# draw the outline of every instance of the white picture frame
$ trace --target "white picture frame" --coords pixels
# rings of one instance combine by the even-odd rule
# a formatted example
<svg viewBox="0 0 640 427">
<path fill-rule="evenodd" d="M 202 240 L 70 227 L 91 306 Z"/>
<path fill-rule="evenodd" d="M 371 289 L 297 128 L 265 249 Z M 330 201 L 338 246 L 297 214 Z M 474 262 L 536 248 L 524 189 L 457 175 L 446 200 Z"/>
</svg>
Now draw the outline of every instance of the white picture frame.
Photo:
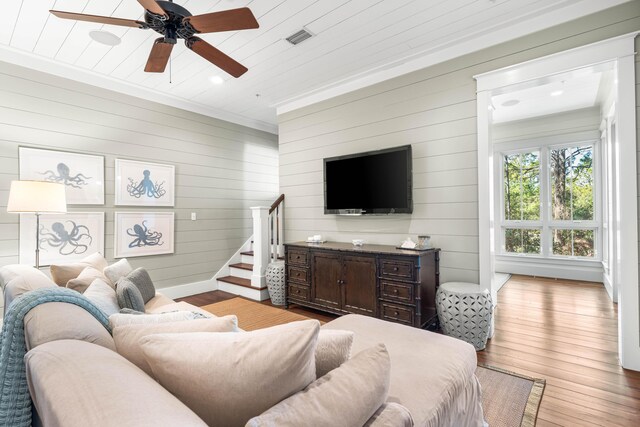
<svg viewBox="0 0 640 427">
<path fill-rule="evenodd" d="M 175 165 L 153 163 L 122 159 L 115 159 L 115 206 L 138 206 L 173 207 L 175 195 Z"/>
<path fill-rule="evenodd" d="M 175 221 L 174 212 L 114 212 L 114 258 L 146 256 L 174 253 L 174 227 Z"/>
<path fill-rule="evenodd" d="M 65 184 L 67 205 L 104 205 L 104 156 L 77 153 L 62 151 L 31 148 L 27 147 L 19 147 L 19 174 L 20 180 L 30 180 L 56 182 Z"/>
<path fill-rule="evenodd" d="M 105 212 L 70 212 L 65 214 L 41 214 L 39 239 L 40 245 L 40 266 L 71 263 L 82 259 L 96 252 L 104 253 L 104 238 Z M 35 265 L 36 234 L 36 215 L 29 213 L 21 213 L 20 220 L 19 260 L 20 264 Z"/>
</svg>

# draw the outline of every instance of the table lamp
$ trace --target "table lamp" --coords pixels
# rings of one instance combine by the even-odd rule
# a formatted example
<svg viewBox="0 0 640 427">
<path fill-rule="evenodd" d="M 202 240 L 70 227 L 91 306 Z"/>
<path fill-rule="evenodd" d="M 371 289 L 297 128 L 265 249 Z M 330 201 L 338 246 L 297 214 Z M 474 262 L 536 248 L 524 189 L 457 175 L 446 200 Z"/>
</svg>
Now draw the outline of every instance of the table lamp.
<svg viewBox="0 0 640 427">
<path fill-rule="evenodd" d="M 10 189 L 9 198 L 7 206 L 7 212 L 12 213 L 35 213 L 36 217 L 36 232 L 35 267 L 39 269 L 39 242 L 40 214 L 47 213 L 67 213 L 65 187 L 63 184 L 43 181 L 24 181 L 12 181 Z"/>
</svg>

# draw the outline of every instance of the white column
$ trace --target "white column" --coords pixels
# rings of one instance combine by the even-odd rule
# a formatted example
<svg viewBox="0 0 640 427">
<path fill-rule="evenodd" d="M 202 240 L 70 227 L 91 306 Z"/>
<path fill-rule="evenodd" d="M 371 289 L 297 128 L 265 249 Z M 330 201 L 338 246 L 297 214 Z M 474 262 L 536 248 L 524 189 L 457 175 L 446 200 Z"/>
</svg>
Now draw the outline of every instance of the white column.
<svg viewBox="0 0 640 427">
<path fill-rule="evenodd" d="M 253 259 L 253 271 L 251 281 L 251 285 L 255 287 L 262 287 L 266 285 L 266 280 L 265 275 L 267 266 L 269 262 L 269 246 L 268 229 L 269 207 L 251 207 L 253 222 L 253 250 L 254 254 Z"/>
</svg>

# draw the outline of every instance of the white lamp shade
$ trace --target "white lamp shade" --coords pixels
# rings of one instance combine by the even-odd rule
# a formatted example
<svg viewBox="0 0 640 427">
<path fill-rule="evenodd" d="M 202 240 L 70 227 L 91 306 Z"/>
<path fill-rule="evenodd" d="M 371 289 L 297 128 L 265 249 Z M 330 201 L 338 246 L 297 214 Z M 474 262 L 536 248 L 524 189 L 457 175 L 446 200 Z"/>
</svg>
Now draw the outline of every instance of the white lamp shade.
<svg viewBox="0 0 640 427">
<path fill-rule="evenodd" d="M 65 187 L 63 184 L 41 181 L 12 181 L 10 189 L 9 198 L 7 206 L 7 212 L 14 213 L 67 213 Z"/>
</svg>

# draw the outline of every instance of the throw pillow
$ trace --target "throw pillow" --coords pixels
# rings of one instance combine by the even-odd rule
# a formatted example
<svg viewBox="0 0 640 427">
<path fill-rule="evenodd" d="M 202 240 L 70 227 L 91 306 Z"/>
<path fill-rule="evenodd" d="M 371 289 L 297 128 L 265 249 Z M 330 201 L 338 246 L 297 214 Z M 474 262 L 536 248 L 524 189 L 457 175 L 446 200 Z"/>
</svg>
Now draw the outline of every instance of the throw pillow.
<svg viewBox="0 0 640 427">
<path fill-rule="evenodd" d="M 130 272 L 125 278 L 132 283 L 137 287 L 140 292 L 145 304 L 155 297 L 156 291 L 153 283 L 148 273 L 144 268 L 140 267 Z"/>
<path fill-rule="evenodd" d="M 304 425 L 315 426 L 363 426 L 380 407 L 385 403 L 388 393 L 390 378 L 390 362 L 388 352 L 383 344 L 378 344 L 359 353 L 339 367 L 314 382 L 304 390 L 282 401 L 259 416 L 252 419 L 247 423 L 247 427 L 269 426 L 292 427 Z"/>
<path fill-rule="evenodd" d="M 121 277 L 116 284 L 116 292 L 119 308 L 126 308 L 138 311 L 144 312 L 145 309 L 142 295 L 136 285 L 124 277 Z"/>
<path fill-rule="evenodd" d="M 83 295 L 90 300 L 108 316 L 119 312 L 120 306 L 119 308 L 115 290 L 105 281 L 101 279 L 95 279 L 85 291 Z"/>
<path fill-rule="evenodd" d="M 101 270 L 99 270 L 91 266 L 89 266 L 84 268 L 77 278 L 72 279 L 67 282 L 66 287 L 77 291 L 83 293 L 90 285 L 95 279 L 102 279 L 103 281 L 107 281 Z"/>
<path fill-rule="evenodd" d="M 117 313 L 110 316 L 109 319 L 110 327 L 114 329 L 119 326 L 134 324 L 148 324 L 180 321 L 187 320 L 192 320 L 196 318 L 196 313 L 189 311 L 176 311 L 174 312 L 156 314 L 146 314 L 142 315 Z"/>
<path fill-rule="evenodd" d="M 230 426 L 242 426 L 251 418 L 258 415 L 282 400 L 303 389 L 315 379 L 315 360 L 314 355 L 320 323 L 315 320 L 305 320 L 244 333 L 204 333 L 162 334 L 146 336 L 140 340 L 145 358 L 159 383 L 190 408 L 209 425 Z"/>
<path fill-rule="evenodd" d="M 189 321 L 182 321 L 151 324 L 135 324 L 120 326 L 113 330 L 113 337 L 117 352 L 143 370 L 144 372 L 153 377 L 152 371 L 145 359 L 140 344 L 140 339 L 149 335 L 161 333 L 211 332 L 234 332 L 237 328 L 237 319 L 235 315 L 230 315 L 222 317 L 209 319 L 201 319 Z"/>
<path fill-rule="evenodd" d="M 129 274 L 133 270 L 131 266 L 125 257 L 115 263 L 108 266 L 103 269 L 103 273 L 114 288 L 115 290 L 115 285 L 120 278 Z"/>
<path fill-rule="evenodd" d="M 332 370 L 340 366 L 349 359 L 353 342 L 354 335 L 353 331 L 341 330 L 321 329 L 318 338 L 318 342 L 315 354 L 316 366 L 316 378 L 320 378 Z"/>
<path fill-rule="evenodd" d="M 55 265 L 53 263 L 50 267 L 50 273 L 53 280 L 58 286 L 66 286 L 69 281 L 78 277 L 84 269 L 89 266 L 93 267 L 101 272 L 108 264 L 104 257 L 100 253 L 96 252 L 75 263 Z"/>
</svg>

